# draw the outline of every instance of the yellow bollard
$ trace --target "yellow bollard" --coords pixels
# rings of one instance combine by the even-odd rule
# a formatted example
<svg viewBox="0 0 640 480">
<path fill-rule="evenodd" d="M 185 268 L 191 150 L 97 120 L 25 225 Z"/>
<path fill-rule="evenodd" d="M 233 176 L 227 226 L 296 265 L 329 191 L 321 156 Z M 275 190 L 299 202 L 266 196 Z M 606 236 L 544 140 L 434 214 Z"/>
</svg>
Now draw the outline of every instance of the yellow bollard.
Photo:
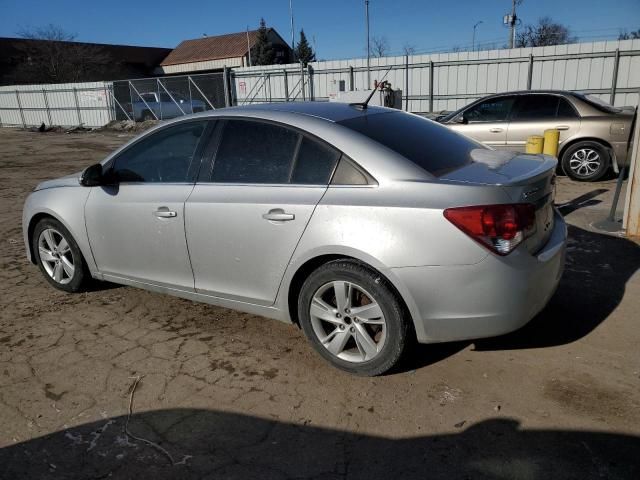
<svg viewBox="0 0 640 480">
<path fill-rule="evenodd" d="M 539 154 L 543 152 L 544 140 L 544 136 L 535 135 L 527 138 L 526 147 L 526 153 L 533 154 Z"/>
<path fill-rule="evenodd" d="M 558 156 L 559 136 L 560 132 L 556 129 L 548 129 L 544 131 L 544 144 L 542 153 L 556 157 Z"/>
</svg>

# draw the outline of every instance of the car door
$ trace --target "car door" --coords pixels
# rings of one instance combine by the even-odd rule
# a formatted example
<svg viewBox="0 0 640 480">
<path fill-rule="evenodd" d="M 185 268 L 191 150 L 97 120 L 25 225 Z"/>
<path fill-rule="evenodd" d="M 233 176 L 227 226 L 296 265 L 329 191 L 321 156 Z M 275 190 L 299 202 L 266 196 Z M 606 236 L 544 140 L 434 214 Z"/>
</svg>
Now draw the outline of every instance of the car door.
<svg viewBox="0 0 640 480">
<path fill-rule="evenodd" d="M 533 135 L 543 135 L 546 129 L 558 129 L 560 133 L 560 144 L 575 135 L 580 127 L 580 118 L 571 104 L 563 96 L 547 94 L 525 94 L 518 97 L 513 108 L 507 132 L 507 149 L 518 151 L 525 151 L 527 138 Z"/>
<path fill-rule="evenodd" d="M 507 132 L 509 115 L 515 99 L 515 96 L 501 96 L 499 97 L 492 97 L 469 107 L 450 121 L 449 127 L 486 145 L 495 148 L 502 149 L 506 147 Z"/>
<path fill-rule="evenodd" d="M 190 291 L 194 290 L 193 277 L 186 242 L 184 226 L 184 203 L 193 189 L 197 172 L 199 168 L 202 146 L 211 128 L 206 121 L 191 121 L 169 126 L 145 137 L 122 152 L 105 166 L 105 175 L 111 184 L 92 188 L 85 206 L 85 222 L 92 251 L 99 270 L 107 278 L 121 278 Z"/>
<path fill-rule="evenodd" d="M 270 306 L 275 300 L 279 285 L 292 254 L 318 203 L 324 194 L 340 153 L 326 144 L 297 131 L 277 124 L 245 119 L 230 119 L 219 125 L 217 135 L 219 143 L 211 171 L 204 173 L 186 204 L 186 226 L 187 240 L 192 262 L 197 292 L 230 299 Z"/>
</svg>

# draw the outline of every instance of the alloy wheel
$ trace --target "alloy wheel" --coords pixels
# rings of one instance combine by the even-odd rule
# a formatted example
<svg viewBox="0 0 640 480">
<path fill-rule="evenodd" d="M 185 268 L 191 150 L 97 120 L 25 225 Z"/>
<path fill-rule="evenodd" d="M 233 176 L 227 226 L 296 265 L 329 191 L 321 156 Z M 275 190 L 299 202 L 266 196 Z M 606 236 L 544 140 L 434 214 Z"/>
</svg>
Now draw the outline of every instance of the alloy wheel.
<svg viewBox="0 0 640 480">
<path fill-rule="evenodd" d="M 43 268 L 47 273 L 55 282 L 63 285 L 69 283 L 73 279 L 75 271 L 74 258 L 69 243 L 59 231 L 53 228 L 46 228 L 40 234 L 38 240 L 38 245 L 39 255 Z"/>
<path fill-rule="evenodd" d="M 575 151 L 571 156 L 569 160 L 569 168 L 576 174 L 581 177 L 588 177 L 594 175 L 600 167 L 601 163 L 601 159 L 599 154 L 596 150 L 588 148 L 583 148 Z"/>
<path fill-rule="evenodd" d="M 359 363 L 371 360 L 379 354 L 383 347 L 386 339 L 387 327 L 384 315 L 380 306 L 370 294 L 357 284 L 346 281 L 334 281 L 321 286 L 313 295 L 310 307 L 310 317 L 313 330 L 319 341 L 332 355 L 349 362 Z"/>
</svg>

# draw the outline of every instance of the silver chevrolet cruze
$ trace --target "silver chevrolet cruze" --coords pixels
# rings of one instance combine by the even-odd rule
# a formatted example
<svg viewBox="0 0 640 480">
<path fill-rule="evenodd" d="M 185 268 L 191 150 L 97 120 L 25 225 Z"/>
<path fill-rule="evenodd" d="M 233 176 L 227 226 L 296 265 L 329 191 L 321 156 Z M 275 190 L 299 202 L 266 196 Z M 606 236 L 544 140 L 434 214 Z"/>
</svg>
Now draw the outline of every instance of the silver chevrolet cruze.
<svg viewBox="0 0 640 480">
<path fill-rule="evenodd" d="M 393 367 L 411 342 L 432 343 L 499 335 L 520 328 L 543 308 L 557 287 L 563 268 L 566 237 L 566 224 L 553 207 L 555 158 L 495 151 L 433 122 L 411 114 L 385 108 L 333 103 L 291 103 L 232 108 L 199 114 L 167 122 L 139 136 L 82 173 L 42 183 L 27 197 L 22 218 L 27 255 L 54 287 L 71 292 L 79 291 L 91 278 L 158 291 L 298 324 L 319 354 L 339 368 L 362 375 L 378 375 Z"/>
</svg>

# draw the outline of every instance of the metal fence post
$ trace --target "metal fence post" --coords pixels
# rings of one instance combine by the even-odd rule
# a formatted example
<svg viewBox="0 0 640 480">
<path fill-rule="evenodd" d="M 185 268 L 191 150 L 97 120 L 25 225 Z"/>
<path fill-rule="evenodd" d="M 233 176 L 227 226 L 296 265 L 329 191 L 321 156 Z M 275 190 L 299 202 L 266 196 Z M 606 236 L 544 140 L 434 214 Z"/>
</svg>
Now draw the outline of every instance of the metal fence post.
<svg viewBox="0 0 640 480">
<path fill-rule="evenodd" d="M 405 54 L 405 111 L 409 111 L 409 56 Z"/>
<path fill-rule="evenodd" d="M 304 68 L 302 63 L 300 63 L 301 86 L 301 92 L 303 101 L 306 101 L 306 97 L 304 85 L 305 85 L 304 76 Z"/>
<path fill-rule="evenodd" d="M 18 90 L 15 91 L 16 97 L 16 98 L 20 114 L 23 126 L 23 128 L 26 128 L 26 124 L 24 114 L 22 107 Z"/>
<path fill-rule="evenodd" d="M 617 86 L 618 74 L 620 55 L 620 51 L 618 47 L 615 53 L 614 62 L 612 82 L 610 95 L 610 99 L 609 104 L 614 105 L 615 103 L 615 99 Z"/>
<path fill-rule="evenodd" d="M 193 105 L 192 90 L 191 85 L 190 76 L 187 76 L 187 81 L 189 93 L 189 99 L 191 111 L 193 114 Z"/>
<path fill-rule="evenodd" d="M 354 79 L 354 71 L 353 66 L 349 66 L 349 89 L 350 91 L 354 91 L 355 90 Z"/>
<path fill-rule="evenodd" d="M 225 101 L 225 105 L 226 107 L 230 107 L 232 105 L 229 93 L 229 85 L 230 87 L 229 78 L 229 70 L 225 65 L 223 68 L 223 88 Z"/>
<path fill-rule="evenodd" d="M 77 115 L 78 119 L 78 126 L 81 126 L 83 122 L 82 121 L 81 113 L 78 99 L 77 88 L 74 87 L 73 90 Z"/>
<path fill-rule="evenodd" d="M 284 84 L 285 100 L 287 102 L 289 102 L 289 95 L 288 78 L 288 74 L 286 69 L 284 69 L 283 72 L 283 80 Z"/>
<path fill-rule="evenodd" d="M 308 77 L 309 101 L 313 101 L 314 99 L 314 94 L 313 73 L 313 69 L 311 65 L 307 65 Z"/>
<path fill-rule="evenodd" d="M 434 100 L 434 62 L 430 60 L 429 65 L 429 112 L 433 114 Z"/>
<path fill-rule="evenodd" d="M 52 126 L 52 119 L 48 101 L 47 94 L 45 89 L 42 89 L 43 97 L 45 105 L 49 126 Z"/>
<path fill-rule="evenodd" d="M 532 86 L 532 80 L 533 70 L 534 58 L 532 54 L 530 54 L 529 57 L 528 67 L 527 84 L 527 90 L 531 90 Z"/>
</svg>

